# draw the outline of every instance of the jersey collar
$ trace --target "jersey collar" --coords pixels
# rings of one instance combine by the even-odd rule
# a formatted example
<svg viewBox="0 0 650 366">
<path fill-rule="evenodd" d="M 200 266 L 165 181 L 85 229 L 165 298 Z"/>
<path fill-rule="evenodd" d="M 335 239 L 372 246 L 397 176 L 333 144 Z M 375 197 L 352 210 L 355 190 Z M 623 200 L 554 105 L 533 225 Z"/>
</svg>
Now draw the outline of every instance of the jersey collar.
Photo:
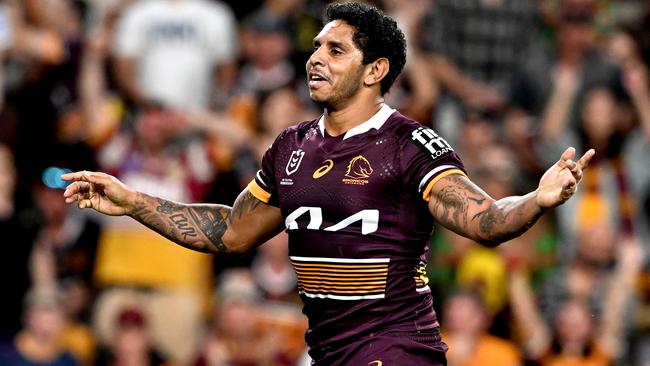
<svg viewBox="0 0 650 366">
<path fill-rule="evenodd" d="M 351 129 L 346 132 L 343 138 L 344 140 L 353 136 L 361 134 L 367 132 L 371 129 L 380 129 L 387 120 L 395 111 L 394 109 L 385 104 L 384 104 L 377 113 L 376 113 L 369 119 L 363 123 Z M 325 136 L 324 115 L 318 120 L 318 126 L 320 130 L 322 136 Z"/>
</svg>

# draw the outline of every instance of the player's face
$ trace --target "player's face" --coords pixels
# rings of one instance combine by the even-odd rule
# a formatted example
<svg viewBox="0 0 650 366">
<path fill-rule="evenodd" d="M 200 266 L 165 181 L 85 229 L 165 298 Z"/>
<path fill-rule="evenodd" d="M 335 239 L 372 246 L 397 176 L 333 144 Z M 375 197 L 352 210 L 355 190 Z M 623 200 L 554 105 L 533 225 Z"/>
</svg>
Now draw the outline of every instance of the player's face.
<svg viewBox="0 0 650 366">
<path fill-rule="evenodd" d="M 306 67 L 310 96 L 312 100 L 327 107 L 342 107 L 361 89 L 365 66 L 362 64 L 363 56 L 361 50 L 357 48 L 353 40 L 355 28 L 340 20 L 334 20 L 326 25 L 314 40 L 314 51 L 307 62 Z"/>
</svg>

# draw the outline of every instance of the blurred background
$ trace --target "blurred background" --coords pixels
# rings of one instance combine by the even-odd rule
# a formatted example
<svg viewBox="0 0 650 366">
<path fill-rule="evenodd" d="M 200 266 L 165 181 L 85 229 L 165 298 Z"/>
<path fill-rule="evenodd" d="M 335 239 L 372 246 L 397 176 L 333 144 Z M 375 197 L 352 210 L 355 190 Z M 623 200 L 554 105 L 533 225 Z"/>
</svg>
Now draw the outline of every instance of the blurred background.
<svg viewBox="0 0 650 366">
<path fill-rule="evenodd" d="M 65 205 L 56 180 L 44 173 L 50 167 L 108 171 L 135 189 L 177 201 L 230 203 L 255 174 L 264 151 L 283 128 L 319 116 L 306 91 L 304 67 L 328 1 L 316 0 L 0 0 L 0 268 L 1 274 L 0 365 L 113 365 L 308 366 L 303 337 L 306 327 L 283 233 L 246 256 L 230 258 L 194 253 L 174 245 L 127 218 L 105 217 Z M 469 176 L 495 198 L 534 190 L 543 171 L 570 145 L 598 151 L 577 195 L 571 201 L 544 216 L 527 234 L 492 250 L 439 228 L 432 239 L 427 275 L 442 324 L 450 366 L 569 365 L 650 365 L 650 267 L 645 255 L 650 245 L 650 0 L 386 0 L 372 2 L 397 19 L 409 43 L 407 67 L 386 98 L 389 105 L 443 134 L 465 161 Z"/>
</svg>

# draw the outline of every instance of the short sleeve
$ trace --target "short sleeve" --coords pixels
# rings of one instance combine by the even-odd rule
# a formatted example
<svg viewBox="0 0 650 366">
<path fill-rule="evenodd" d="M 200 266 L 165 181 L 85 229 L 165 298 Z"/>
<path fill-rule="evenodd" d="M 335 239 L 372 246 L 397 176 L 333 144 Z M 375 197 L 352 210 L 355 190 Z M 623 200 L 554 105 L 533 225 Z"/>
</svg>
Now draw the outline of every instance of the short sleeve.
<svg viewBox="0 0 650 366">
<path fill-rule="evenodd" d="M 439 180 L 449 175 L 458 174 L 467 176 L 462 161 L 449 144 L 433 130 L 426 127 L 421 126 L 414 129 L 411 133 L 404 137 L 402 152 L 401 156 L 404 173 L 405 185 L 408 190 L 421 196 L 425 201 L 429 200 L 432 188 Z"/>
<path fill-rule="evenodd" d="M 277 187 L 275 177 L 275 161 L 276 159 L 278 146 L 282 136 L 282 133 L 266 151 L 262 159 L 261 168 L 256 174 L 255 178 L 249 183 L 248 188 L 250 193 L 261 201 L 268 204 L 278 207 L 279 203 L 277 196 Z"/>
</svg>

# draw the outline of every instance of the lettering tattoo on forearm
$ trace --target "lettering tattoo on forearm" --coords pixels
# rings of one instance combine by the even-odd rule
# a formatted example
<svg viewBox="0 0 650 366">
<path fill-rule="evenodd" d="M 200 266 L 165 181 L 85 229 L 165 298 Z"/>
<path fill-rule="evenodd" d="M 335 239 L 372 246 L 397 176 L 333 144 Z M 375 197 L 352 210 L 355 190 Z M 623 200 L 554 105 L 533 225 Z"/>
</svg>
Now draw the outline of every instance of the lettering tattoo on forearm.
<svg viewBox="0 0 650 366">
<path fill-rule="evenodd" d="M 163 199 L 157 199 L 160 205 L 156 207 L 156 211 L 161 213 L 167 216 L 171 224 L 172 234 L 175 234 L 175 230 L 179 230 L 185 241 L 190 237 L 197 237 L 198 233 L 191 224 L 186 213 L 185 214 L 183 206 Z"/>
<path fill-rule="evenodd" d="M 193 250 L 225 253 L 232 250 L 223 241 L 223 237 L 228 229 L 232 218 L 239 220 L 245 218 L 246 214 L 256 209 L 262 202 L 248 192 L 238 198 L 233 208 L 220 205 L 196 204 L 180 204 L 167 200 L 153 197 L 140 193 L 137 199 L 131 216 L 145 225 L 169 239 Z"/>
<path fill-rule="evenodd" d="M 225 206 L 207 205 L 185 205 L 159 198 L 150 197 L 144 194 L 139 194 L 135 204 L 135 208 L 131 214 L 132 217 L 160 234 L 171 240 L 191 249 L 199 251 L 228 252 L 228 247 L 223 243 L 222 238 L 227 229 L 230 208 Z"/>
<path fill-rule="evenodd" d="M 191 227 L 188 218 L 183 214 L 175 214 L 170 216 L 170 220 L 181 233 L 183 235 L 183 239 L 187 240 L 187 237 L 196 237 L 197 233 L 195 229 Z"/>
</svg>

